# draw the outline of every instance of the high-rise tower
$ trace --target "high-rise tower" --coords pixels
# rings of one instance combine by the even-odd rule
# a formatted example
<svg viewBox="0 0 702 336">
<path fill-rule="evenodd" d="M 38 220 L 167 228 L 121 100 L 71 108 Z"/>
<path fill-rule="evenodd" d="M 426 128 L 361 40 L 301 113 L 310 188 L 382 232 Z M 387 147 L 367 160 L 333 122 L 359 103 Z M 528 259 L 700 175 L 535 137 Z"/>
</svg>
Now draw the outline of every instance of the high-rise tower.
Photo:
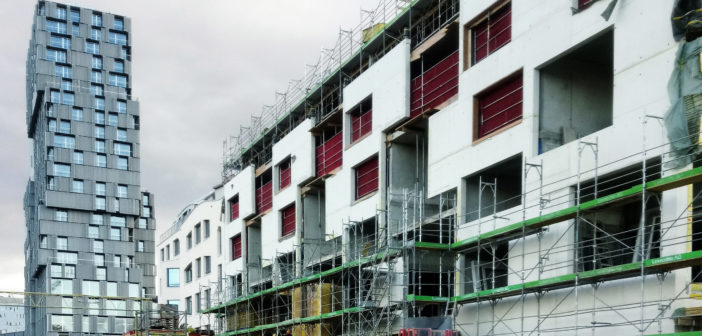
<svg viewBox="0 0 702 336">
<path fill-rule="evenodd" d="M 39 0 L 35 10 L 27 61 L 27 116 L 28 136 L 31 140 L 32 171 L 24 199 L 27 230 L 25 278 L 27 292 L 49 293 L 41 304 L 28 305 L 26 313 L 26 330 L 29 335 L 59 335 L 73 332 L 83 334 L 120 334 L 132 326 L 135 312 L 146 307 L 144 299 L 154 296 L 154 224 L 153 195 L 140 189 L 140 118 L 138 102 L 132 100 L 131 20 L 127 17 Z"/>
</svg>

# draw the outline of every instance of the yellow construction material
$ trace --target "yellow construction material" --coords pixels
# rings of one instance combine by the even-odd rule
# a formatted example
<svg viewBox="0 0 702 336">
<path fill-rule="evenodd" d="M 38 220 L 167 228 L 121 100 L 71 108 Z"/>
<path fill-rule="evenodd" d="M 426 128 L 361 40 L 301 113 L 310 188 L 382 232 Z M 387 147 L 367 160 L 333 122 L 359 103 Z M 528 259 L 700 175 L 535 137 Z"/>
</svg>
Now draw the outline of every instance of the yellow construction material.
<svg viewBox="0 0 702 336">
<path fill-rule="evenodd" d="M 292 335 L 295 336 L 306 336 L 306 330 L 305 325 L 294 325 L 292 328 Z"/>
<path fill-rule="evenodd" d="M 299 318 L 303 317 L 303 310 L 304 312 L 303 304 L 302 287 L 297 287 L 293 289 L 292 294 L 292 317 L 295 318 Z"/>
<path fill-rule="evenodd" d="M 316 316 L 334 311 L 340 309 L 341 294 L 337 287 L 333 284 L 327 283 L 322 283 L 320 284 L 309 284 L 307 290 L 308 316 Z"/>
<path fill-rule="evenodd" d="M 306 325 L 306 336 L 331 336 L 331 329 L 329 324 L 327 323 L 320 323 L 316 324 Z"/>
<path fill-rule="evenodd" d="M 384 23 L 378 23 L 369 28 L 363 29 L 362 34 L 362 42 L 364 43 L 369 41 L 370 40 L 377 34 L 384 29 L 385 25 Z"/>
</svg>

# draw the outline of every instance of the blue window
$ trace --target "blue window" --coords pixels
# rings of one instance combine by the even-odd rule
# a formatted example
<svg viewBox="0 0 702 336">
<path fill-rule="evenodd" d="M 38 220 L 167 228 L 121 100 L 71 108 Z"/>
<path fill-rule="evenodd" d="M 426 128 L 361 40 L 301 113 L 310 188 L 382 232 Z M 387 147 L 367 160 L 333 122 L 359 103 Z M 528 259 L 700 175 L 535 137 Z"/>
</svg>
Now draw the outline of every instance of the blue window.
<svg viewBox="0 0 702 336">
<path fill-rule="evenodd" d="M 53 33 L 64 34 L 68 33 L 67 32 L 67 27 L 66 23 L 47 19 L 46 22 L 46 30 Z"/>
<path fill-rule="evenodd" d="M 127 77 L 124 75 L 110 74 L 109 79 L 109 84 L 115 86 L 125 88 L 127 87 Z"/>
<path fill-rule="evenodd" d="M 72 110 L 72 119 L 78 121 L 82 121 L 83 119 L 83 110 L 79 108 L 75 108 L 75 106 Z"/>
<path fill-rule="evenodd" d="M 66 8 L 62 7 L 57 7 L 57 18 L 64 20 L 67 18 L 67 13 Z"/>
<path fill-rule="evenodd" d="M 74 105 L 74 95 L 73 93 L 65 92 L 63 94 L 62 103 L 66 105 Z"/>
<path fill-rule="evenodd" d="M 124 73 L 124 62 L 120 60 L 115 60 L 114 63 L 114 71 L 120 73 Z"/>
<path fill-rule="evenodd" d="M 105 123 L 105 116 L 104 112 L 95 112 L 94 117 L 94 123 L 104 125 Z"/>
<path fill-rule="evenodd" d="M 117 30 L 123 31 L 124 29 L 124 22 L 123 18 L 115 17 L 114 20 L 114 29 Z"/>
<path fill-rule="evenodd" d="M 178 268 L 168 268 L 167 273 L 167 286 L 170 287 L 179 287 L 180 285 L 179 270 Z"/>
<path fill-rule="evenodd" d="M 131 146 L 130 144 L 114 142 L 114 154 L 122 156 L 131 156 Z"/>
<path fill-rule="evenodd" d="M 122 46 L 127 45 L 127 35 L 123 33 L 114 32 L 110 32 L 109 34 L 108 41 L 110 43 L 117 44 Z"/>
<path fill-rule="evenodd" d="M 100 41 L 101 34 L 101 30 L 99 29 L 92 28 L 91 31 L 91 39 L 98 41 Z"/>
<path fill-rule="evenodd" d="M 97 13 L 93 13 L 92 16 L 92 25 L 97 27 L 101 27 L 102 25 L 102 18 L 101 14 Z"/>
<path fill-rule="evenodd" d="M 91 94 L 97 96 L 103 96 L 103 86 L 100 84 L 91 84 Z"/>
<path fill-rule="evenodd" d="M 75 147 L 75 138 L 71 136 L 58 135 L 54 135 L 54 147 L 72 149 L 76 148 Z"/>
<path fill-rule="evenodd" d="M 103 65 L 103 61 L 101 56 L 93 56 L 92 59 L 92 68 L 95 69 L 102 69 Z"/>
<path fill-rule="evenodd" d="M 53 90 L 51 90 L 50 93 L 50 101 L 53 103 L 60 103 L 60 95 L 59 91 Z"/>
<path fill-rule="evenodd" d="M 52 49 L 48 48 L 47 49 L 47 59 L 51 61 L 62 63 L 66 63 L 67 61 L 67 54 L 65 50 Z"/>
<path fill-rule="evenodd" d="M 55 76 L 58 76 L 64 78 L 72 78 L 72 70 L 70 66 L 58 65 L 59 64 L 55 65 Z"/>
<path fill-rule="evenodd" d="M 93 70 L 91 74 L 91 81 L 94 83 L 102 83 L 102 72 L 98 70 Z"/>
<path fill-rule="evenodd" d="M 71 39 L 67 37 L 57 36 L 52 35 L 50 38 L 50 46 L 57 47 L 57 48 L 70 49 L 71 47 Z"/>
<path fill-rule="evenodd" d="M 72 8 L 71 11 L 71 21 L 78 23 L 80 22 L 80 10 L 75 8 Z"/>
<path fill-rule="evenodd" d="M 94 42 L 86 41 L 85 46 L 85 52 L 93 54 L 100 54 L 99 43 Z"/>
<path fill-rule="evenodd" d="M 71 79 L 63 79 L 62 81 L 61 88 L 62 90 L 67 91 L 71 91 L 73 90 L 72 81 Z"/>
<path fill-rule="evenodd" d="M 72 26 L 72 35 L 76 37 L 78 37 L 80 34 L 80 25 L 77 23 L 73 23 Z"/>
<path fill-rule="evenodd" d="M 122 101 L 118 100 L 116 103 L 116 109 L 118 113 L 126 113 L 127 111 L 127 105 L 126 101 Z"/>
<path fill-rule="evenodd" d="M 125 157 L 118 157 L 117 162 L 117 169 L 124 170 L 128 170 L 128 159 Z"/>
<path fill-rule="evenodd" d="M 71 166 L 66 164 L 61 164 L 55 163 L 54 166 L 54 174 L 55 176 L 66 177 L 70 177 L 71 175 Z"/>
<path fill-rule="evenodd" d="M 103 110 L 105 109 L 105 105 L 104 100 L 103 98 L 95 98 L 94 103 L 94 108 L 98 110 Z M 105 120 L 104 118 L 104 114 L 103 112 L 102 122 L 100 123 L 104 124 Z"/>
<path fill-rule="evenodd" d="M 113 113 L 109 113 L 108 116 L 108 125 L 113 126 L 118 126 L 118 118 L 117 114 Z M 118 135 L 117 140 L 120 140 Z M 125 140 L 126 142 L 126 139 Z"/>
</svg>

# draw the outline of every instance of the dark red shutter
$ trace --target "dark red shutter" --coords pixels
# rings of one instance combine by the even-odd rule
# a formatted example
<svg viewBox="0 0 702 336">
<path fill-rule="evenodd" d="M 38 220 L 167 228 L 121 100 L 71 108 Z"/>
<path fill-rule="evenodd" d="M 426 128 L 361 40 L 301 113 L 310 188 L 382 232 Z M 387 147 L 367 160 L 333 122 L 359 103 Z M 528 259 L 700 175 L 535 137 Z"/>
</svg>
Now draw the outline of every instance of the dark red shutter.
<svg viewBox="0 0 702 336">
<path fill-rule="evenodd" d="M 491 133 L 510 123 L 520 119 L 522 115 L 522 74 L 520 73 L 486 92 L 479 95 L 478 100 L 478 106 L 479 110 L 478 121 L 479 125 L 478 132 L 478 136 L 482 137 Z"/>
<path fill-rule="evenodd" d="M 578 0 L 578 9 L 582 9 L 586 7 L 592 3 L 596 0 Z"/>
<path fill-rule="evenodd" d="M 235 260 L 241 257 L 241 235 L 237 235 L 231 239 L 232 243 L 232 260 Z"/>
<path fill-rule="evenodd" d="M 378 158 L 377 156 L 372 159 L 356 167 L 355 171 L 356 193 L 356 200 L 375 191 L 378 189 Z"/>
<path fill-rule="evenodd" d="M 239 216 L 239 204 L 238 195 L 236 196 L 230 200 L 230 221 L 232 221 L 238 218 Z"/>
<path fill-rule="evenodd" d="M 410 117 L 413 118 L 443 103 L 454 96 L 458 93 L 458 51 L 455 51 L 435 65 L 425 71 L 422 75 L 418 76 L 411 81 L 411 90 Z"/>
<path fill-rule="evenodd" d="M 472 28 L 473 64 L 477 63 L 511 41 L 511 1 L 495 12 L 490 14 L 487 18 L 477 25 Z"/>
<path fill-rule="evenodd" d="M 270 209 L 272 206 L 272 184 L 270 169 L 269 171 L 256 178 L 256 207 L 257 213 L 260 213 Z"/>
<path fill-rule="evenodd" d="M 317 176 L 322 176 L 341 166 L 342 162 L 343 139 L 341 130 L 338 133 L 334 135 L 326 141 L 322 140 L 321 144 L 318 145 L 316 149 L 316 166 Z"/>
<path fill-rule="evenodd" d="M 360 104 L 357 111 L 352 112 L 351 117 L 351 142 L 354 142 L 370 132 L 372 128 L 372 110 L 370 106 L 370 101 Z"/>
<path fill-rule="evenodd" d="M 279 181 L 280 185 L 279 187 L 280 191 L 291 184 L 291 164 L 290 159 L 287 159 L 279 165 Z"/>
<path fill-rule="evenodd" d="M 296 227 L 295 216 L 295 208 L 294 204 L 281 210 L 281 221 L 282 225 L 281 236 L 286 236 L 294 232 Z"/>
</svg>

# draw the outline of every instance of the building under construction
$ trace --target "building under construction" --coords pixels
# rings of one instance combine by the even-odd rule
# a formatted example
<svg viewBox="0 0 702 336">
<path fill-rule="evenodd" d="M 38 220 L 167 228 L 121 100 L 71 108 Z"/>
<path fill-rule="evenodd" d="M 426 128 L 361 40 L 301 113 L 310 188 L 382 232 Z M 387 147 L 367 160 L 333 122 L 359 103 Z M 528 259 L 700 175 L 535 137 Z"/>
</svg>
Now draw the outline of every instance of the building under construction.
<svg viewBox="0 0 702 336">
<path fill-rule="evenodd" d="M 702 85 L 698 9 L 684 7 L 697 2 L 608 0 L 536 1 L 383 0 L 374 11 L 363 11 L 358 28 L 340 31 L 336 47 L 324 50 L 318 62 L 276 99 L 224 146 L 223 176 L 225 280 L 203 312 L 208 314 L 221 335 L 649 335 L 702 330 L 702 223 L 702 167 L 698 153 Z"/>
</svg>

